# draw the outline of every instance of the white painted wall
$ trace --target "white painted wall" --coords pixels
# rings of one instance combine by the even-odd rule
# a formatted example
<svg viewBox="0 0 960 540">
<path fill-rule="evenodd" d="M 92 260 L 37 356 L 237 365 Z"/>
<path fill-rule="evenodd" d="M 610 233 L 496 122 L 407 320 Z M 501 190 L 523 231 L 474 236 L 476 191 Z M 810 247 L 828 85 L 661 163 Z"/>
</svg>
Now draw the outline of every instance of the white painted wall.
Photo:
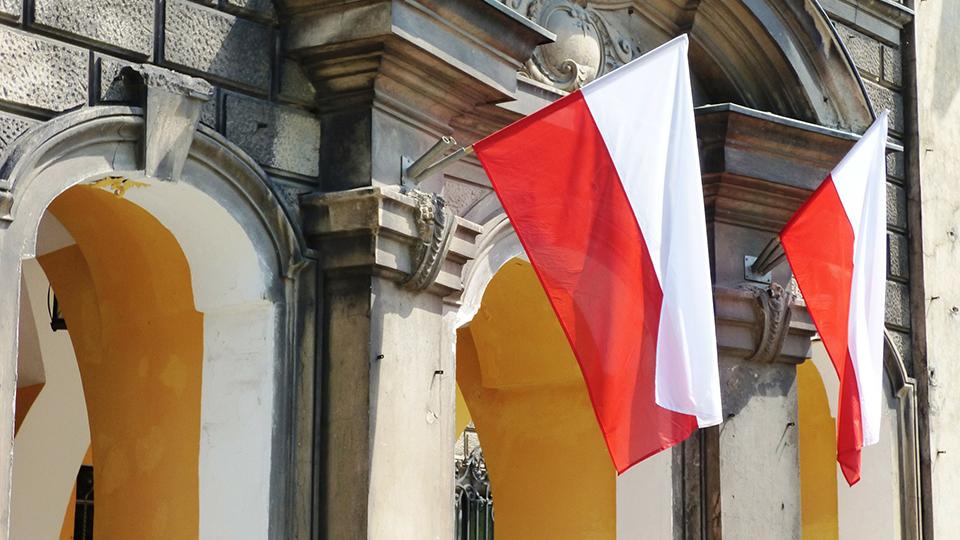
<svg viewBox="0 0 960 540">
<path fill-rule="evenodd" d="M 673 502 L 674 494 L 672 476 L 672 458 L 673 450 L 665 450 L 637 464 L 618 477 L 616 502 L 617 540 L 673 540 Z"/>
<path fill-rule="evenodd" d="M 201 403 L 201 431 L 199 465 L 200 539 L 262 539 L 268 536 L 276 359 L 276 308 L 271 293 L 278 280 L 270 265 L 254 247 L 249 231 L 243 228 L 235 216 L 209 196 L 188 184 L 145 180 L 149 186 L 127 190 L 126 198 L 144 208 L 160 221 L 176 238 L 189 264 L 196 309 L 204 314 L 204 344 Z M 208 172 L 189 163 L 183 176 L 193 175 L 192 182 L 203 182 Z"/>
<path fill-rule="evenodd" d="M 45 373 L 45 385 L 32 406 L 15 439 L 12 508 L 11 539 L 51 539 L 58 538 L 80 465 L 90 444 L 90 433 L 85 402 L 78 365 L 68 333 L 64 331 L 53 332 L 50 328 L 46 303 L 48 282 L 38 262 L 32 258 L 23 262 L 23 278 L 22 301 L 29 303 L 29 318 L 21 318 L 20 325 L 32 325 L 36 330 Z"/>
</svg>

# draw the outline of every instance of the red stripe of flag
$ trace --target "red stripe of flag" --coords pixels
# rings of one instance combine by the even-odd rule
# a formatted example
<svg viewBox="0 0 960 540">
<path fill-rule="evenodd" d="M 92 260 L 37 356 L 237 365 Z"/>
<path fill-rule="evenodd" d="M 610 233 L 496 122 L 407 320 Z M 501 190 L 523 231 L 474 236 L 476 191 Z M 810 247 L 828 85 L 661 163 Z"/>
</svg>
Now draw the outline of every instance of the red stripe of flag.
<svg viewBox="0 0 960 540">
<path fill-rule="evenodd" d="M 616 469 L 621 472 L 648 456 L 687 438 L 697 426 L 696 418 L 659 407 L 654 400 L 657 335 L 663 295 L 644 240 L 615 167 L 581 92 L 576 92 L 476 144 L 475 149 L 543 285 L 576 356 Z"/>
</svg>

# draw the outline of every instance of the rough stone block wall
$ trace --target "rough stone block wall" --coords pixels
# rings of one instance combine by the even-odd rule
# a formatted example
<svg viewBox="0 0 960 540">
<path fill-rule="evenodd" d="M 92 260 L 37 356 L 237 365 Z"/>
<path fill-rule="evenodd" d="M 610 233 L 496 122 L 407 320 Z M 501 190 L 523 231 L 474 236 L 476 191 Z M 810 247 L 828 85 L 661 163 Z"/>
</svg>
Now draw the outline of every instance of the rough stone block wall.
<svg viewBox="0 0 960 540">
<path fill-rule="evenodd" d="M 314 90 L 297 63 L 285 57 L 281 47 L 275 10 L 271 0 L 0 0 L 0 152 L 29 127 L 77 108 L 101 104 L 122 103 L 129 99 L 117 78 L 124 66 L 149 63 L 208 80 L 216 87 L 215 96 L 202 108 L 201 123 L 219 132 L 252 156 L 273 178 L 281 198 L 296 210 L 296 195 L 315 188 L 319 167 L 320 124 L 314 113 Z"/>
<path fill-rule="evenodd" d="M 823 0 L 823 4 L 828 11 L 848 52 L 857 68 L 873 107 L 877 111 L 888 109 L 890 113 L 890 140 L 902 147 L 905 143 L 905 129 L 901 39 L 902 28 L 912 17 L 911 10 L 880 0 Z M 887 215 L 887 242 L 888 246 L 886 323 L 893 345 L 904 359 L 908 370 L 913 374 L 910 334 L 910 289 L 907 207 L 907 186 L 903 151 L 888 154 Z"/>
</svg>

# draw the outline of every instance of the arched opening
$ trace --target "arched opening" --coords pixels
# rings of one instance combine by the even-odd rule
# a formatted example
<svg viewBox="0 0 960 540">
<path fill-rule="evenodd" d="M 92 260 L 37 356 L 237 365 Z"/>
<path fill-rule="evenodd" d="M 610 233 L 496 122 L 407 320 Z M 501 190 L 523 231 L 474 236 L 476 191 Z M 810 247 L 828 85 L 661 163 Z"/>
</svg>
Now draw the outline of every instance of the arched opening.
<svg viewBox="0 0 960 540">
<path fill-rule="evenodd" d="M 887 372 L 883 380 L 882 424 L 880 442 L 864 449 L 862 455 L 862 480 L 852 487 L 847 485 L 836 462 L 836 405 L 838 386 L 836 375 L 821 342 L 816 341 L 810 359 L 797 367 L 797 377 L 802 531 L 805 539 L 867 538 L 888 539 L 904 538 L 904 490 L 901 485 L 907 468 L 901 447 L 903 437 L 899 411 L 902 406 Z"/>
<path fill-rule="evenodd" d="M 491 268 L 495 272 L 487 282 L 476 315 L 457 334 L 457 434 L 472 420 L 481 446 L 492 488 L 497 538 L 673 538 L 673 486 L 671 452 L 663 452 L 638 464 L 618 478 L 600 431 L 577 361 L 530 263 L 518 258 L 511 258 Z M 516 240 L 509 236 L 499 242 L 501 248 Z"/>
<path fill-rule="evenodd" d="M 21 370 L 42 382 L 21 388 L 20 424 L 14 447 L 12 511 L 13 537 L 67 537 L 73 533 L 71 509 L 82 511 L 91 503 L 97 508 L 92 530 L 99 537 L 177 538 L 210 537 L 250 538 L 285 537 L 294 473 L 289 464 L 293 417 L 290 356 L 300 341 L 286 338 L 296 311 L 299 241 L 258 168 L 215 134 L 203 129 L 196 135 L 179 181 L 157 180 L 135 169 L 142 117 L 130 109 L 108 108 L 73 112 L 57 124 L 44 126 L 21 141 L 2 166 L 12 180 L 17 202 L 6 217 L 12 223 L 0 239 L 20 260 L 3 259 L 0 264 L 12 272 L 22 270 L 24 292 L 3 290 L 1 295 L 25 298 L 18 331 L 24 338 L 9 358 L 39 364 L 43 369 Z M 96 501 L 77 474 L 81 465 L 91 467 Z M 48 284 L 60 314 L 48 312 L 46 297 Z M 52 314 L 67 328 L 51 328 Z"/>
<path fill-rule="evenodd" d="M 200 403 L 203 357 L 203 315 L 194 308 L 189 265 L 174 236 L 144 209 L 110 192 L 94 186 L 73 186 L 50 204 L 47 229 L 63 229 L 59 244 L 36 256 L 57 298 L 73 346 L 81 377 L 88 416 L 91 453 L 97 458 L 92 475 L 97 497 L 94 533 L 99 537 L 116 537 L 134 533 L 139 537 L 188 537 L 196 534 L 199 526 L 199 489 Z M 24 526 L 23 515 L 14 514 L 14 533 Z M 14 491 L 18 491 L 18 482 L 31 479 L 15 477 Z M 64 530 L 72 530 L 72 524 L 64 523 Z M 66 512 L 72 501 L 62 505 Z"/>
<path fill-rule="evenodd" d="M 469 326 L 459 330 L 457 338 L 457 382 L 477 431 L 488 468 L 495 502 L 497 538 L 615 538 L 616 476 L 600 432 L 579 368 L 560 326 L 530 264 L 516 258 L 503 266 L 486 287 L 481 307 Z"/>
</svg>

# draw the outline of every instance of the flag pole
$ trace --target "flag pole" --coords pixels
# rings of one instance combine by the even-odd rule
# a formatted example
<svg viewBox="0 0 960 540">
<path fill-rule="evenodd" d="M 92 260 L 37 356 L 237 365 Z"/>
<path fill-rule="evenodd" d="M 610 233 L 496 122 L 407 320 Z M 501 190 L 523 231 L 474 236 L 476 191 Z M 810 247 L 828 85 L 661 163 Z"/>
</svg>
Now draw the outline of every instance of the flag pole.
<svg viewBox="0 0 960 540">
<path fill-rule="evenodd" d="M 751 272 L 757 275 L 763 275 L 771 271 L 785 260 L 786 256 L 784 251 L 778 234 L 771 238 L 758 255 L 750 268 Z"/>
<path fill-rule="evenodd" d="M 452 148 L 457 146 L 457 142 L 453 137 L 443 136 L 428 150 L 407 168 L 405 172 L 407 177 L 411 179 L 418 179 L 428 167 L 435 163 L 440 159 Z"/>
<path fill-rule="evenodd" d="M 406 177 L 415 183 L 419 183 L 423 179 L 433 174 L 440 172 L 461 159 L 474 153 L 473 145 L 460 148 L 428 165 L 431 161 L 451 146 L 445 146 L 439 151 L 434 151 L 445 141 L 442 139 L 406 170 Z M 453 145 L 457 144 L 454 140 Z"/>
</svg>

